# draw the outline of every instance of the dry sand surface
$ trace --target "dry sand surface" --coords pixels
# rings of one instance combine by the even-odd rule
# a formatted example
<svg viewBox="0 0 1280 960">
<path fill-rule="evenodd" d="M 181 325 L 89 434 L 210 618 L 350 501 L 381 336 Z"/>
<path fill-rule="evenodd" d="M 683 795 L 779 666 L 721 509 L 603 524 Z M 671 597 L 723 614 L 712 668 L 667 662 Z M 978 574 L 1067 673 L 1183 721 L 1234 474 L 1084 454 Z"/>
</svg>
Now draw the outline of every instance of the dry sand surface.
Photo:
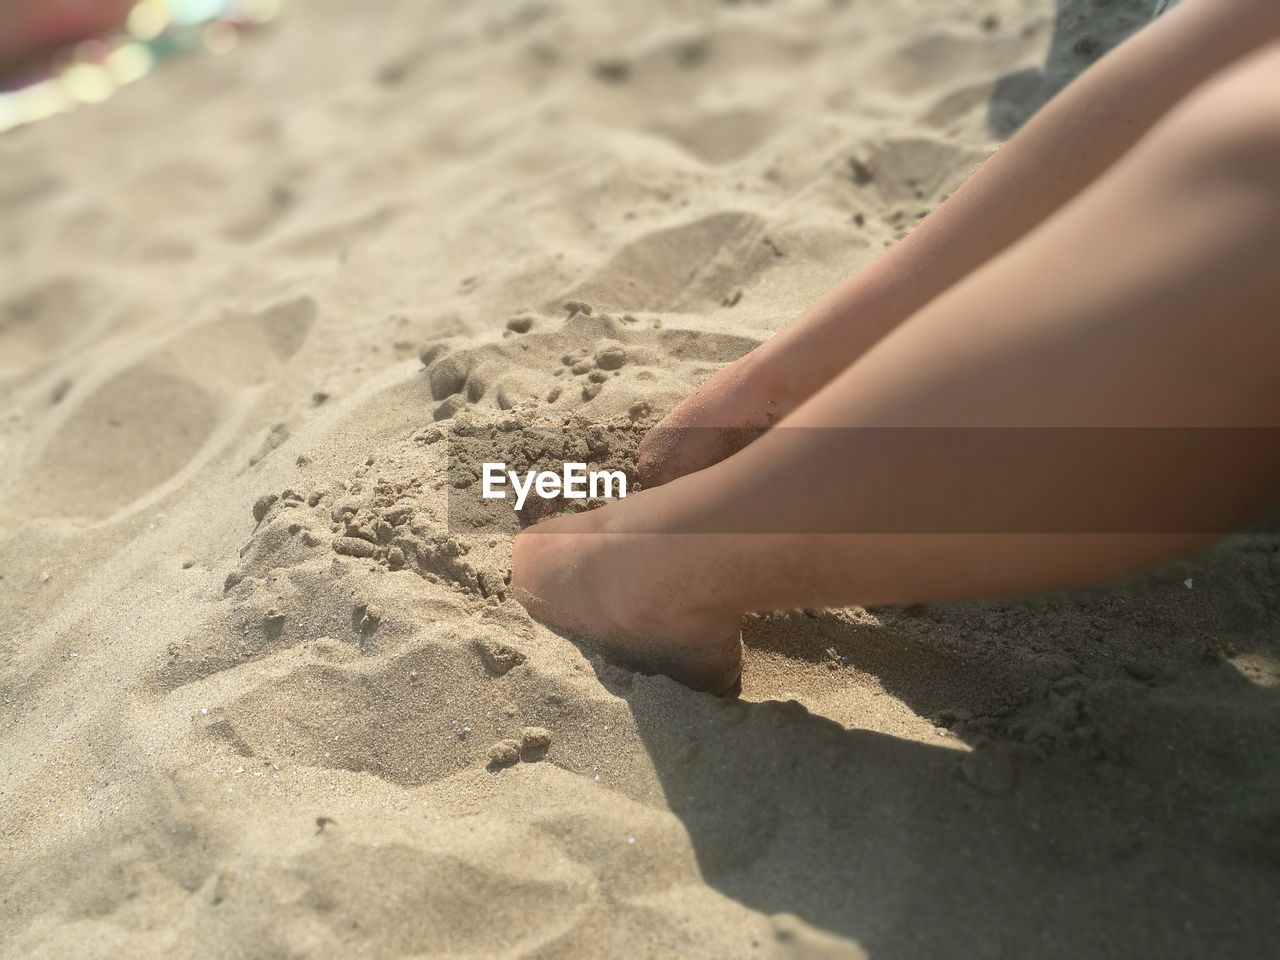
<svg viewBox="0 0 1280 960">
<path fill-rule="evenodd" d="M 0 953 L 7 958 L 569 956 L 798 957 L 1261 956 L 1280 938 L 1280 561 L 1274 536 L 1244 536 L 1136 584 L 1025 601 L 775 615 L 748 620 L 744 696 L 725 701 L 623 670 L 532 621 L 504 592 L 510 531 L 450 529 L 444 452 L 451 432 L 564 422 L 628 463 L 637 431 L 851 270 L 868 263 L 948 194 L 1042 96 L 1141 21 L 1149 0 L 877 0 L 726 3 L 311 1 L 226 56 L 177 62 L 104 105 L 0 137 Z"/>
</svg>

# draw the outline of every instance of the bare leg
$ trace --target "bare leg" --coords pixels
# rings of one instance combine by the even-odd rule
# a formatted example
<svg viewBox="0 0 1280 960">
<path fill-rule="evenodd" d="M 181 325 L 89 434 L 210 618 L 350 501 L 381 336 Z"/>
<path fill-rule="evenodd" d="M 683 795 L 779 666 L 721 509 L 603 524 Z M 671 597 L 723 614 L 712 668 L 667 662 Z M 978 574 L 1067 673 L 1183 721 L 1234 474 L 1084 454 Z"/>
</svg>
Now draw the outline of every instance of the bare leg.
<svg viewBox="0 0 1280 960">
<path fill-rule="evenodd" d="M 931 492 L 945 506 L 954 480 L 945 469 L 922 479 L 889 458 L 867 461 L 852 474 L 806 427 L 1071 426 L 1280 427 L 1280 289 L 1274 253 L 1280 248 L 1280 45 L 1275 45 L 1209 84 L 1171 114 L 1107 174 L 1027 237 L 923 309 L 753 445 L 720 463 L 604 509 L 552 522 L 521 534 L 514 547 L 514 586 L 535 617 L 598 641 L 612 653 L 710 690 L 726 688 L 740 667 L 737 624 L 746 611 L 830 605 L 903 603 L 1041 590 L 1123 575 L 1187 550 L 1205 538 L 1185 535 L 831 534 L 695 534 L 680 531 L 732 528 L 746 518 L 769 516 L 781 530 L 849 530 L 858 516 L 903 515 L 907 493 Z M 1111 477 L 1107 461 L 1080 464 L 1082 473 L 1131 501 L 1155 490 L 1186 507 L 1198 530 L 1226 530 L 1280 489 L 1280 453 L 1273 445 L 1250 457 L 1222 462 L 1209 474 L 1138 465 L 1125 479 Z M 1075 491 L 1051 475 L 1030 474 L 1023 494 L 1047 505 L 1070 501 Z M 992 462 L 993 479 L 1012 468 Z"/>
<path fill-rule="evenodd" d="M 731 440 L 718 441 L 709 430 L 682 435 L 676 427 L 770 427 L 825 385 L 885 335 L 955 283 L 1017 241 L 1093 182 L 1180 100 L 1219 70 L 1280 36 L 1280 4 L 1270 0 L 1190 0 L 1110 54 L 1056 98 L 915 231 L 875 263 L 822 297 L 768 343 L 718 372 L 670 414 L 641 450 L 641 477 L 651 486 L 710 465 L 733 451 Z"/>
</svg>

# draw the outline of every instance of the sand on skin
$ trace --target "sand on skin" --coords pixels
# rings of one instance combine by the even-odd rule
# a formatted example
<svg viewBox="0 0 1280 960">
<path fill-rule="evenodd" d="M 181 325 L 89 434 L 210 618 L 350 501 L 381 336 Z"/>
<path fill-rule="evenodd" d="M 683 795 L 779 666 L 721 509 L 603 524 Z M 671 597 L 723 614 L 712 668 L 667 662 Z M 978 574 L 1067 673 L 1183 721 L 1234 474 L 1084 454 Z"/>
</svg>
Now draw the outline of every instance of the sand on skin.
<svg viewBox="0 0 1280 960">
<path fill-rule="evenodd" d="M 813 297 L 893 243 L 954 188 L 1043 93 L 1141 20 L 1150 4 L 990 0 L 771 4 L 381 3 L 376 19 L 351 3 L 295 3 L 277 26 L 225 57 L 185 60 L 106 105 L 0 138 L 0 942 L 3 957 L 570 955 L 726 956 L 1257 955 L 1280 934 L 1280 664 L 1276 538 L 1250 534 L 1131 585 L 1017 602 L 784 614 L 748 619 L 744 700 L 722 701 L 620 669 L 534 623 L 504 595 L 511 526 L 467 530 L 445 454 L 455 433 L 543 425 L 566 447 L 523 448 L 527 460 L 567 452 L 575 436 L 625 467 L 639 432 L 718 366 L 761 342 Z"/>
</svg>

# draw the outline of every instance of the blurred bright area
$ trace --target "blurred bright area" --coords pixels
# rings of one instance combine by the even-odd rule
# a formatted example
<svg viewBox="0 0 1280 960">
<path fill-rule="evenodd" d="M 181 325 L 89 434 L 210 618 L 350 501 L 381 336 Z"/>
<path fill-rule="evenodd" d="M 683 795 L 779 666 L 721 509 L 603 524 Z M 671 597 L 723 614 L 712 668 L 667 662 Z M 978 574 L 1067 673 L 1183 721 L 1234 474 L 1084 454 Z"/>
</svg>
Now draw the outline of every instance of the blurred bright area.
<svg viewBox="0 0 1280 960">
<path fill-rule="evenodd" d="M 280 12 L 284 0 L 141 0 L 131 5 L 120 2 L 118 9 L 86 0 L 0 0 L 0 69 L 0 133 L 80 107 L 104 102 L 121 88 L 137 82 L 165 60 L 188 53 L 224 54 L 235 48 L 243 32 L 273 20 Z"/>
</svg>

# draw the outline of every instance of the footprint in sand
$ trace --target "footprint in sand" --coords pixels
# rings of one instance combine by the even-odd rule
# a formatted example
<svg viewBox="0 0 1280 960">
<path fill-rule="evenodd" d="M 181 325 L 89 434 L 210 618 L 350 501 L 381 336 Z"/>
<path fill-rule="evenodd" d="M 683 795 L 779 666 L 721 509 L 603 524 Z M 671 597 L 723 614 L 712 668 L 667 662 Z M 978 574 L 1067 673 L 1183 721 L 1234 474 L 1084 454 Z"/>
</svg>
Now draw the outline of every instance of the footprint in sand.
<svg viewBox="0 0 1280 960">
<path fill-rule="evenodd" d="M 510 734 L 511 724 L 498 708 L 499 691 L 517 682 L 516 676 L 493 680 L 476 653 L 431 643 L 415 645 L 412 650 L 390 657 L 359 657 L 327 663 L 319 658 L 343 655 L 320 642 L 315 653 L 297 652 L 286 655 L 289 666 L 255 684 L 244 696 L 209 714 L 203 724 L 208 735 L 239 745 L 239 749 L 262 760 L 368 773 L 396 784 L 416 785 L 446 778 L 465 768 L 484 765 L 489 745 Z"/>
<path fill-rule="evenodd" d="M 104 311 L 105 294 L 95 284 L 79 277 L 60 277 L 35 286 L 0 301 L 0 386 L 31 382 L 46 374 L 52 364 L 99 331 Z"/>
<path fill-rule="evenodd" d="M 83 399 L 60 424 L 20 482 L 14 495 L 33 515 L 103 518 L 168 480 L 199 451 L 220 420 L 217 402 L 211 394 L 184 377 L 147 365 L 138 365 L 119 373 Z"/>
<path fill-rule="evenodd" d="M 163 495 L 219 448 L 235 399 L 242 391 L 270 381 L 303 345 L 316 313 L 314 301 L 304 297 L 253 314 L 235 315 L 195 327 L 161 344 L 147 355 L 114 370 L 107 365 L 97 380 L 78 383 L 63 391 L 60 404 L 50 410 L 43 425 L 34 431 L 8 500 L 14 514 L 99 519 L 136 508 Z"/>
<path fill-rule="evenodd" d="M 685 223 L 648 232 L 625 244 L 604 266 L 567 293 L 570 298 L 590 302 L 608 310 L 646 310 L 700 313 L 714 312 L 736 290 L 752 283 L 777 262 L 779 252 L 768 241 L 765 221 L 754 214 L 740 211 L 722 211 Z"/>
</svg>

